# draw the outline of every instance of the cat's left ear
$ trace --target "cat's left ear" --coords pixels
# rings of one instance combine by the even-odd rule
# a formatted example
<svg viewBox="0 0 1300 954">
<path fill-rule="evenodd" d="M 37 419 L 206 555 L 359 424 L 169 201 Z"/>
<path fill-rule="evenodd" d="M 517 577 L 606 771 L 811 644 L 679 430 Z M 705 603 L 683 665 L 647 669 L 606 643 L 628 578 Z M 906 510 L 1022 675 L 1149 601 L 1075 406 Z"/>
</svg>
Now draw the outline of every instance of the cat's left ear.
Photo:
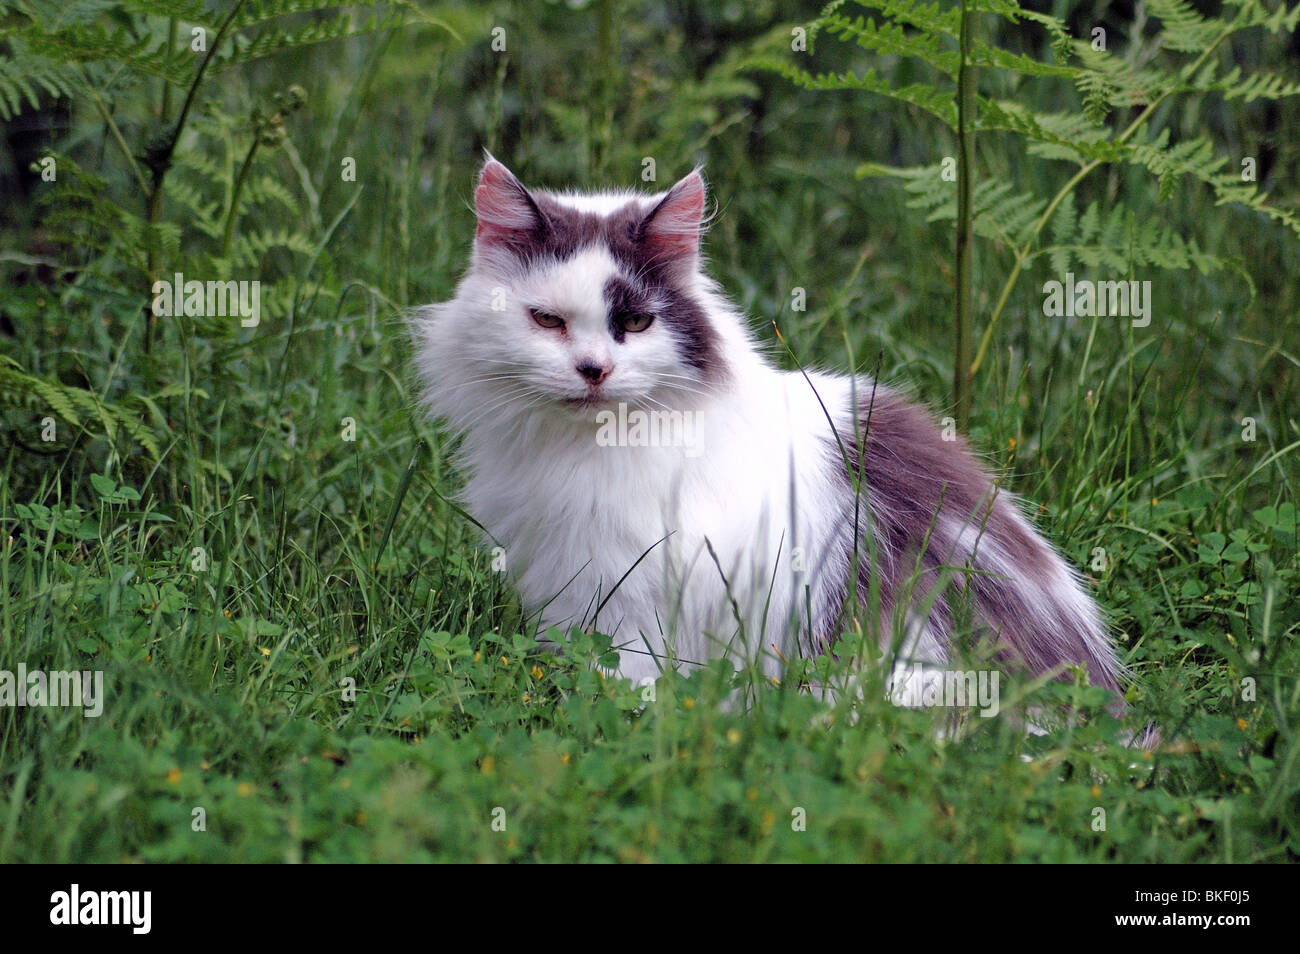
<svg viewBox="0 0 1300 954">
<path fill-rule="evenodd" d="M 645 217 L 640 227 L 641 241 L 654 259 L 664 261 L 697 256 L 699 250 L 707 188 L 698 167 L 674 185 L 663 198 Z"/>
</svg>

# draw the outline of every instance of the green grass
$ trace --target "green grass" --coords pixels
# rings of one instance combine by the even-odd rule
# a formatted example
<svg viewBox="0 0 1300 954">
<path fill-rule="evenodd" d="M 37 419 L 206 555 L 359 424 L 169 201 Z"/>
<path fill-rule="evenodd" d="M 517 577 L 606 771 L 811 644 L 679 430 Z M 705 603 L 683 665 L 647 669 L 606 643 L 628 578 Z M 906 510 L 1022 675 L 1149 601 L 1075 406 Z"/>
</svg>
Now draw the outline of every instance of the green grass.
<svg viewBox="0 0 1300 954">
<path fill-rule="evenodd" d="M 779 685 L 722 667 L 662 678 L 653 695 L 594 671 L 610 641 L 576 633 L 566 656 L 539 655 L 485 544 L 449 500 L 458 486 L 445 437 L 415 413 L 401 315 L 406 306 L 449 296 L 474 231 L 467 205 L 482 145 L 540 185 L 639 184 L 642 157 L 656 157 L 661 185 L 702 159 L 720 212 L 706 243 L 713 271 L 778 355 L 771 320 L 804 364 L 873 369 L 944 410 L 952 377 L 952 229 L 911 209 L 894 183 L 853 176 L 863 160 L 926 165 L 953 148 L 922 119 L 855 95 L 798 93 L 778 78 L 729 72 L 728 53 L 784 22 L 761 2 L 739 20 L 712 13 L 689 35 L 667 6 L 620 20 L 618 56 L 599 43 L 599 10 L 540 5 L 436 9 L 464 39 L 430 27 L 343 41 L 221 76 L 168 193 L 162 267 L 215 277 L 226 216 L 198 216 L 186 196 L 222 201 L 248 148 L 249 107 L 294 82 L 307 87 L 308 104 L 283 122 L 291 146 L 258 149 L 235 238 L 284 227 L 304 238 L 224 268 L 267 280 L 272 303 L 258 328 L 164 319 L 145 353 L 142 284 L 128 248 L 75 221 L 93 240 L 66 240 L 24 199 L 0 249 L 21 251 L 46 234 L 72 273 L 49 276 L 6 258 L 3 349 L 29 374 L 87 391 L 146 422 L 159 441 L 157 457 L 86 409 L 48 445 L 39 436 L 49 403 L 35 392 L 0 406 L 0 669 L 103 669 L 108 699 L 98 720 L 71 709 L 0 709 L 0 862 L 513 860 L 1282 862 L 1300 857 L 1300 572 L 1296 508 L 1300 250 L 1293 236 L 1190 187 L 1163 204 L 1141 170 L 1104 171 L 1081 186 L 1080 205 L 1118 190 L 1241 265 L 1240 273 L 1154 272 L 1153 325 L 1043 317 L 1041 285 L 1056 276 L 1041 259 L 1019 281 L 973 389 L 972 439 L 1015 490 L 1042 507 L 1039 524 L 1092 578 L 1135 678 L 1123 727 L 1087 685 L 1017 683 L 1004 694 L 1018 704 L 1075 707 L 1077 719 L 1030 739 L 1009 719 L 970 718 L 942 739 L 946 714 L 889 705 L 871 674 L 857 706 L 828 708 L 799 688 L 864 654 L 859 634 L 844 633 L 840 661 L 795 661 Z M 78 103 L 61 149 L 117 196 L 132 196 L 132 179 L 94 104 Z M 981 172 L 1051 196 L 1063 169 L 1005 152 L 993 136 L 976 138 Z M 145 142 L 158 104 L 156 85 L 103 86 L 125 139 Z M 989 241 L 976 248 L 976 335 L 1013 261 L 1011 249 Z M 1184 104 L 1166 120 L 1258 131 L 1260 115 Z M 1150 754 L 1124 747 L 1122 731 L 1158 721 L 1166 737 Z M 487 49 L 487 29 L 501 22 L 518 46 L 506 68 Z M 1277 178 L 1294 181 L 1296 149 L 1280 147 Z M 339 156 L 357 158 L 357 183 L 339 178 Z M 793 287 L 807 289 L 808 311 L 790 310 Z M 613 101 L 613 128 L 587 103 Z"/>
</svg>

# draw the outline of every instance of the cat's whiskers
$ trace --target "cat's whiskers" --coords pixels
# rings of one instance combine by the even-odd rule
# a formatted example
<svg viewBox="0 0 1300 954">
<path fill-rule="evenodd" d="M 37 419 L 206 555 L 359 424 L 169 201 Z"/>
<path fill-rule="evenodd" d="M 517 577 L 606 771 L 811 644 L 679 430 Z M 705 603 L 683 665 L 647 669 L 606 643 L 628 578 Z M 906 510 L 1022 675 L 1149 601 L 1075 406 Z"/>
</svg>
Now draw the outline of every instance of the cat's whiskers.
<svg viewBox="0 0 1300 954">
<path fill-rule="evenodd" d="M 519 375 L 512 373 L 482 375 L 463 380 L 447 390 L 458 391 L 462 389 L 501 382 L 524 384 L 520 379 Z"/>
<path fill-rule="evenodd" d="M 523 404 L 522 410 L 528 410 L 538 402 L 539 398 L 537 392 L 530 388 L 521 385 L 505 392 L 496 394 L 495 399 L 489 401 L 477 409 L 475 415 L 463 422 L 457 422 L 460 427 L 469 430 L 476 426 L 490 415 L 502 411 L 512 403 L 531 398 L 532 400 Z"/>
<path fill-rule="evenodd" d="M 635 408 L 642 410 L 648 410 L 644 402 L 649 402 L 671 413 L 676 410 L 647 394 L 635 399 L 630 402 Z"/>
<path fill-rule="evenodd" d="M 701 389 L 673 383 L 666 383 L 658 390 L 703 397 L 709 397 L 711 392 Z"/>
</svg>

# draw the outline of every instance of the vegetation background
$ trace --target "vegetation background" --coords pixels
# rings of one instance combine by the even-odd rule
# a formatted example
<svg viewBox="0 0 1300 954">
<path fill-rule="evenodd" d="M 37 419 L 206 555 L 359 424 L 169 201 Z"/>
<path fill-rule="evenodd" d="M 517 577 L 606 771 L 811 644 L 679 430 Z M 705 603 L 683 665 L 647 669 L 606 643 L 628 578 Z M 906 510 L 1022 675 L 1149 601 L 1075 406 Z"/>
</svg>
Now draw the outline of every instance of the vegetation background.
<svg viewBox="0 0 1300 954">
<path fill-rule="evenodd" d="M 446 439 L 414 413 L 403 311 L 450 295 L 472 238 L 471 193 L 484 148 L 531 185 L 660 188 L 703 163 L 718 214 L 705 243 L 712 270 L 780 361 L 866 370 L 903 385 L 946 415 L 953 408 L 956 186 L 934 172 L 957 148 L 949 2 L 932 5 L 884 2 L 885 13 L 840 3 L 792 49 L 821 11 L 811 2 L 697 0 L 334 4 L 268 0 L 0 0 L 0 669 L 97 669 L 106 672 L 107 700 L 100 719 L 74 709 L 0 707 L 0 861 L 1294 861 L 1300 856 L 1300 654 L 1296 507 L 1300 10 L 1272 2 L 972 3 L 975 40 L 1005 52 L 983 63 L 970 165 L 974 205 L 973 332 L 990 346 L 972 380 L 970 437 L 1039 514 L 1047 534 L 1090 573 L 1135 677 L 1127 727 L 1158 721 L 1165 733 L 1158 748 L 1139 754 L 1118 742 L 1121 728 L 1081 681 L 1015 686 L 1014 702 L 1075 706 L 1081 715 L 1048 735 L 1026 739 L 1009 719 L 964 719 L 945 739 L 934 729 L 947 715 L 898 709 L 869 692 L 852 719 L 798 689 L 801 673 L 844 664 L 861 647 L 846 631 L 842 661 L 796 661 L 780 685 L 722 668 L 663 677 L 651 700 L 589 665 L 609 650 L 601 634 L 574 634 L 566 657 L 542 656 L 470 522 L 450 502 Z M 261 280 L 263 314 L 257 328 L 216 316 L 152 318 L 151 282 L 187 278 Z M 1151 280 L 1154 314 L 1148 328 L 1117 318 L 1046 318 L 1043 284 L 1078 278 Z M 1054 210 L 1046 206 L 1088 159 L 1145 116 L 1140 146 L 1087 172 Z M 1212 45 L 1202 40 L 1235 16 L 1261 21 Z M 740 682 L 752 691 L 744 714 L 716 704 Z M 1087 52 L 1096 26 L 1109 38 L 1104 57 Z M 1248 157 L 1258 181 L 1233 194 Z"/>
</svg>

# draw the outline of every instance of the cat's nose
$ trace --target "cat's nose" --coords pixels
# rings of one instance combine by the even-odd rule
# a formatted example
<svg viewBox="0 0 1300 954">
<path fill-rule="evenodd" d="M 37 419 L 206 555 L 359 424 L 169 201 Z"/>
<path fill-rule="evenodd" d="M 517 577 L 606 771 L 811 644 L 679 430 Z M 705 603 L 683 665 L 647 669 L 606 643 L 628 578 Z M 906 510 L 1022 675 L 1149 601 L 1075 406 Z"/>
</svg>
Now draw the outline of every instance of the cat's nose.
<svg viewBox="0 0 1300 954">
<path fill-rule="evenodd" d="M 607 365 L 598 364 L 591 359 L 583 359 L 576 367 L 577 373 L 592 384 L 600 384 L 609 374 L 612 368 Z"/>
</svg>

